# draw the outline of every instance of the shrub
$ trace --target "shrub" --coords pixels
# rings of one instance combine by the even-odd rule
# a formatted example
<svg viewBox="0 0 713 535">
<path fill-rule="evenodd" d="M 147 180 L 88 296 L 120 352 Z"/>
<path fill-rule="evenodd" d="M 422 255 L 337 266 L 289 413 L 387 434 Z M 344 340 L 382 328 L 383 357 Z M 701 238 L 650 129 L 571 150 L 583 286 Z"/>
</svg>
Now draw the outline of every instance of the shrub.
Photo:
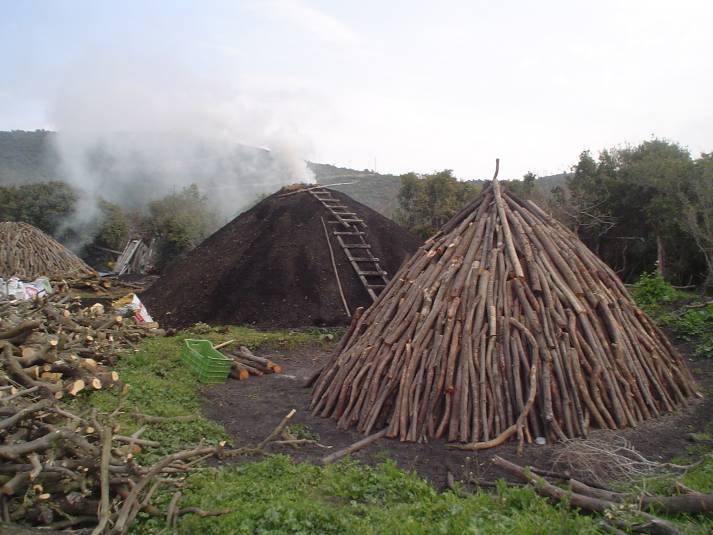
<svg viewBox="0 0 713 535">
<path fill-rule="evenodd" d="M 655 272 L 647 273 L 645 271 L 633 285 L 631 292 L 633 298 L 637 305 L 648 312 L 654 312 L 661 304 L 673 302 L 679 296 L 679 292 L 668 283 L 663 278 L 659 273 Z"/>
</svg>

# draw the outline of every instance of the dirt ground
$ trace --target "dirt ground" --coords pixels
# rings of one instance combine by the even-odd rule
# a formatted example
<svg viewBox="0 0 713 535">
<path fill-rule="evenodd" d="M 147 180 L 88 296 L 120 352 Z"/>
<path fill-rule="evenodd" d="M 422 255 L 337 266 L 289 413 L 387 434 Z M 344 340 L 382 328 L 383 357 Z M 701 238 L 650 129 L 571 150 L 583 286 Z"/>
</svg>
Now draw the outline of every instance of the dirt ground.
<svg viewBox="0 0 713 535">
<path fill-rule="evenodd" d="M 224 384 L 204 387 L 203 411 L 210 418 L 225 426 L 236 446 L 255 444 L 268 435 L 292 408 L 297 410 L 292 423 L 305 425 L 319 436 L 319 443 L 333 447 L 327 450 L 311 444 L 297 448 L 288 446 L 272 447 L 272 451 L 290 454 L 297 461 L 318 462 L 324 456 L 347 446 L 364 437 L 354 430 L 338 430 L 333 420 L 311 416 L 308 409 L 310 389 L 303 388 L 304 381 L 326 361 L 330 353 L 329 348 L 301 348 L 293 350 L 265 350 L 260 353 L 285 367 L 282 375 L 270 375 L 238 382 L 230 379 Z M 395 460 L 401 468 L 415 471 L 438 488 L 443 488 L 446 483 L 446 469 L 451 470 L 457 479 L 465 479 L 466 469 L 481 480 L 493 481 L 505 475 L 488 462 L 495 454 L 522 464 L 528 464 L 545 469 L 553 469 L 555 446 L 526 445 L 523 456 L 516 455 L 516 443 L 510 442 L 495 449 L 478 452 L 469 452 L 447 449 L 443 440 L 425 444 L 403 443 L 393 439 L 382 439 L 353 455 L 365 463 L 376 463 L 388 458 Z M 682 411 L 643 423 L 638 428 L 621 430 L 616 432 L 630 441 L 638 451 L 651 460 L 666 461 L 685 452 L 690 444 L 689 433 L 709 431 L 713 412 L 713 360 L 688 361 L 704 396 Z M 596 437 L 599 430 L 589 434 Z"/>
</svg>

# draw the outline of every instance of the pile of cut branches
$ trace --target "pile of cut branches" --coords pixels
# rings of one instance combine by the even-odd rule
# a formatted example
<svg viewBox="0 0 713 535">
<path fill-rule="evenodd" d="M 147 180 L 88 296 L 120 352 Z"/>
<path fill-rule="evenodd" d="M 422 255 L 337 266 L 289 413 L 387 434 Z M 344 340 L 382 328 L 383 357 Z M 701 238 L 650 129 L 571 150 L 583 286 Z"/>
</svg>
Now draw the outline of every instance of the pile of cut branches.
<svg viewBox="0 0 713 535">
<path fill-rule="evenodd" d="M 648 511 L 670 515 L 677 514 L 703 514 L 713 512 L 713 494 L 701 494 L 686 488 L 687 493 L 679 496 L 633 495 L 614 491 L 610 489 L 573 479 L 567 475 L 541 471 L 531 467 L 524 467 L 496 455 L 493 460 L 494 464 L 519 480 L 531 485 L 538 494 L 557 502 L 562 502 L 586 512 L 604 515 L 603 526 L 609 532 L 619 534 L 626 532 L 643 533 L 658 535 L 679 535 L 683 534 L 672 522 L 656 516 Z M 567 489 L 562 488 L 547 479 L 566 480 Z"/>
<path fill-rule="evenodd" d="M 144 426 L 131 436 L 121 436 L 113 414 L 98 414 L 94 411 L 87 415 L 75 414 L 61 407 L 53 397 L 39 397 L 40 392 L 31 388 L 12 393 L 9 387 L 0 387 L 0 433 L 3 439 L 0 448 L 0 517 L 4 525 L 20 525 L 57 529 L 91 526 L 94 534 L 125 534 L 139 512 L 165 518 L 168 526 L 174 526 L 179 517 L 186 514 L 205 516 L 224 514 L 230 511 L 206 511 L 196 508 L 179 508 L 180 490 L 176 491 L 167 512 L 162 512 L 150 502 L 159 486 L 180 489 L 185 474 L 195 469 L 198 463 L 211 457 L 222 458 L 262 454 L 266 446 L 277 439 L 294 411 L 289 414 L 269 437 L 255 447 L 229 450 L 221 446 L 199 447 L 170 454 L 150 466 L 143 466 L 136 461 L 135 455 L 145 448 L 160 447 L 160 443 L 139 438 Z M 152 421 L 154 417 L 135 414 L 140 422 Z"/>
</svg>

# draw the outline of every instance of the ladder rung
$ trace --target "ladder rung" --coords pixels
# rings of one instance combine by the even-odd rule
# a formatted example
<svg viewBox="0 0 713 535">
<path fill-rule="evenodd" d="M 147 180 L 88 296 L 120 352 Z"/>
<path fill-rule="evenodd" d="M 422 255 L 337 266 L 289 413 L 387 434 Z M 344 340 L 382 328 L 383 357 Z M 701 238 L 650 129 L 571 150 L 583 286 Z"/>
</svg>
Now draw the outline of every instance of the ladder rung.
<svg viewBox="0 0 713 535">
<path fill-rule="evenodd" d="M 388 273 L 385 271 L 360 271 L 359 270 L 358 275 L 371 276 L 378 276 L 385 275 Z"/>
<path fill-rule="evenodd" d="M 350 223 L 363 223 L 364 221 L 360 219 L 343 219 L 340 221 L 328 221 L 328 223 L 333 224 Z"/>
<path fill-rule="evenodd" d="M 383 288 L 387 285 L 383 284 L 367 284 L 366 287 L 369 288 Z"/>
<path fill-rule="evenodd" d="M 352 244 L 344 243 L 343 246 L 345 248 L 369 249 L 371 249 L 371 245 L 367 244 Z"/>
<path fill-rule="evenodd" d="M 356 215 L 356 213 L 354 212 L 341 212 L 331 211 L 336 215 L 340 216 L 351 215 Z"/>
<path fill-rule="evenodd" d="M 351 257 L 351 256 L 347 258 L 351 261 L 358 262 L 378 262 L 380 258 L 372 257 Z"/>
<path fill-rule="evenodd" d="M 367 233 L 360 231 L 355 231 L 351 232 L 345 231 L 333 231 L 334 236 L 335 235 L 364 235 Z"/>
</svg>

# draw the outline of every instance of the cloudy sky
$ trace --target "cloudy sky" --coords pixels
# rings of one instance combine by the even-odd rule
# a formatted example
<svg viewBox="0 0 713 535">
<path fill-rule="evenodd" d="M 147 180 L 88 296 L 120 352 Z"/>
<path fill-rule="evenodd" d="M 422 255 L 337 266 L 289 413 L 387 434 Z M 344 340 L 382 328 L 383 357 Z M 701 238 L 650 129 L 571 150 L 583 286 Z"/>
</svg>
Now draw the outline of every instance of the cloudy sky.
<svg viewBox="0 0 713 535">
<path fill-rule="evenodd" d="M 567 169 L 583 149 L 597 149 L 658 136 L 678 141 L 695 153 L 713 151 L 713 3 L 709 0 L 584 2 L 575 0 L 501 1 L 408 1 L 366 0 L 347 2 L 299 0 L 249 1 L 157 1 L 0 0 L 0 129 L 142 129 L 168 133 L 189 126 L 243 143 L 289 145 L 304 158 L 361 169 L 375 167 L 381 172 L 431 171 L 450 167 L 463 179 L 489 176 L 495 156 L 501 158 L 504 175 L 517 178 L 529 170 L 545 175 Z"/>
</svg>

